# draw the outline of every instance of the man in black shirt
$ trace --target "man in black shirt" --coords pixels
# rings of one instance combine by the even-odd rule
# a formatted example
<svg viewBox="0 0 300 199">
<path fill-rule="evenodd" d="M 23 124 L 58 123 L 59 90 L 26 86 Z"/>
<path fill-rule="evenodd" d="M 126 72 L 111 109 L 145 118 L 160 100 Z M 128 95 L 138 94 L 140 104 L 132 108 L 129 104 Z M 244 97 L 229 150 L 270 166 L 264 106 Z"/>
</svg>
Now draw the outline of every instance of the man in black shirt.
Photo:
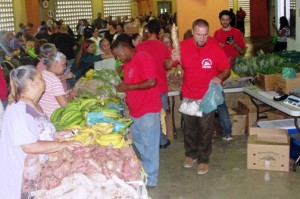
<svg viewBox="0 0 300 199">
<path fill-rule="evenodd" d="M 75 52 L 77 49 L 77 43 L 73 35 L 68 34 L 68 26 L 64 24 L 63 23 L 60 27 L 60 30 L 61 34 L 55 39 L 54 43 L 57 49 L 64 54 L 67 58 L 67 67 L 71 67 L 74 61 L 75 57 Z"/>
</svg>

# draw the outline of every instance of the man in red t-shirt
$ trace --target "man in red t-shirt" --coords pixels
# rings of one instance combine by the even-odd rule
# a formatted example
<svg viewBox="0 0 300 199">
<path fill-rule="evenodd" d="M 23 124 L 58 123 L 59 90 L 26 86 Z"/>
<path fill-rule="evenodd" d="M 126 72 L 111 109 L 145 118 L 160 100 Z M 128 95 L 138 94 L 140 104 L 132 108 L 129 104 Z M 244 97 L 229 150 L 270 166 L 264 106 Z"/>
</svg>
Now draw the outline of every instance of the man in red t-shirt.
<svg viewBox="0 0 300 199">
<path fill-rule="evenodd" d="M 161 28 L 160 22 L 157 20 L 150 20 L 147 25 L 148 35 L 148 39 L 143 42 L 136 47 L 137 50 L 146 52 L 150 55 L 152 56 L 156 63 L 155 67 L 158 73 L 157 85 L 160 91 L 160 95 L 164 111 L 168 110 L 168 82 L 167 78 L 166 71 L 164 68 L 164 61 L 170 59 L 170 53 L 168 49 L 164 43 L 162 41 L 158 40 L 158 36 L 160 32 Z M 170 142 L 167 138 L 163 133 L 161 133 L 160 142 L 160 148 L 167 148 L 170 143 Z"/>
<path fill-rule="evenodd" d="M 231 17 L 230 19 L 231 14 L 229 10 L 224 10 L 219 13 L 219 18 L 222 28 L 219 29 L 215 31 L 214 36 L 214 37 L 223 49 L 227 56 L 229 62 L 232 67 L 232 63 L 233 64 L 235 57 L 244 54 L 246 47 L 242 34 L 238 29 L 231 27 L 230 23 L 231 21 Z M 224 140 L 228 141 L 233 139 L 232 135 L 232 127 L 228 111 L 225 100 L 224 100 L 223 104 L 219 105 L 217 109 L 219 116 L 221 127 L 222 127 L 223 139 Z"/>
<path fill-rule="evenodd" d="M 157 179 L 159 167 L 159 150 L 160 128 L 160 113 L 162 106 L 160 98 L 160 91 L 157 85 L 157 81 L 158 77 L 154 60 L 150 55 L 145 52 L 135 50 L 131 42 L 131 38 L 125 34 L 120 34 L 112 45 L 112 52 L 116 59 L 118 59 L 124 63 L 124 82 L 116 86 L 118 92 L 126 92 L 126 102 L 128 106 L 130 115 L 133 120 L 133 124 L 131 126 L 133 141 L 141 156 L 143 167 L 147 175 L 147 187 L 155 187 L 157 184 Z"/>
<path fill-rule="evenodd" d="M 230 67 L 225 53 L 215 40 L 215 39 L 209 36 L 209 26 L 207 21 L 203 19 L 198 19 L 193 22 L 192 29 L 193 37 L 182 41 L 180 45 L 181 54 L 180 56 L 176 50 L 172 52 L 172 60 L 177 60 L 181 61 L 184 73 L 182 87 L 182 93 L 183 97 L 192 100 L 201 100 L 207 91 L 211 80 L 215 83 L 220 83 L 224 80 L 227 79 L 230 74 Z M 189 168 L 193 167 L 194 163 L 198 162 L 197 174 L 206 174 L 208 171 L 208 167 L 209 159 L 212 149 L 213 125 L 215 111 L 211 112 L 206 114 L 204 112 L 202 117 L 192 116 L 187 114 L 183 114 L 184 130 L 183 128 L 184 136 L 185 157 L 184 166 L 185 168 Z M 166 68 L 171 68 L 173 63 L 170 62 L 165 65 Z"/>
<path fill-rule="evenodd" d="M 246 45 L 243 36 L 239 30 L 233 27 L 231 27 L 230 23 L 231 21 L 230 16 L 230 12 L 226 10 L 224 10 L 219 13 L 219 18 L 222 28 L 219 29 L 215 31 L 214 36 L 214 37 L 222 48 L 223 48 L 228 58 L 230 65 L 232 65 L 236 56 L 238 56 L 244 54 L 246 47 Z"/>
</svg>

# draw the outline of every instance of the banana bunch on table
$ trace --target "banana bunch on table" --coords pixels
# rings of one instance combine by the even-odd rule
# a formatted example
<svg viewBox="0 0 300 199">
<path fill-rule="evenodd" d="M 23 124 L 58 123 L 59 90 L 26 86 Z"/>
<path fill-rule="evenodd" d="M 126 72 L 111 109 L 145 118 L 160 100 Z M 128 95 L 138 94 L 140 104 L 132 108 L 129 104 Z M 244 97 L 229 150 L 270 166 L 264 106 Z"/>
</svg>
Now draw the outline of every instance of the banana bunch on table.
<svg viewBox="0 0 300 199">
<path fill-rule="evenodd" d="M 103 122 L 104 123 L 98 123 L 94 125 L 87 127 L 82 127 L 78 125 L 72 125 L 67 128 L 67 130 L 69 130 L 73 131 L 76 129 L 78 130 L 78 134 L 77 132 L 73 137 L 68 139 L 69 140 L 73 140 L 78 141 L 82 143 L 86 146 L 92 145 L 94 144 L 98 144 L 102 146 L 110 146 L 114 148 L 120 148 L 126 146 L 128 146 L 128 144 L 125 140 L 123 135 L 118 133 L 114 133 L 112 132 L 113 128 L 113 124 L 111 124 Z"/>
<path fill-rule="evenodd" d="M 104 116 L 110 118 L 117 119 L 121 117 L 121 115 L 119 111 L 115 109 L 105 108 L 103 108 L 104 103 L 103 100 L 100 100 L 93 97 L 88 94 L 84 94 L 70 102 L 66 107 L 61 107 L 55 110 L 52 114 L 50 118 L 51 122 L 55 125 L 56 130 L 61 130 L 67 128 L 71 125 L 77 125 L 84 126 L 86 123 L 85 115 L 90 112 L 102 112 Z"/>
</svg>

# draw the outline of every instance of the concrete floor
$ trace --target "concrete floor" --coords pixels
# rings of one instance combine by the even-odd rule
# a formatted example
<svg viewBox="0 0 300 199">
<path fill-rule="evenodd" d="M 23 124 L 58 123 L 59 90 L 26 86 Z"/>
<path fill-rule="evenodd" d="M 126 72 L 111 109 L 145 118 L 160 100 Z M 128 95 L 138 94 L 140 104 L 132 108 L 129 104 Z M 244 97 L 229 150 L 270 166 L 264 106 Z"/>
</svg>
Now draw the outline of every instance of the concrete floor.
<svg viewBox="0 0 300 199">
<path fill-rule="evenodd" d="M 160 168 L 157 187 L 148 191 L 148 195 L 153 199 L 225 199 L 279 199 L 298 198 L 299 193 L 300 175 L 300 167 L 298 166 L 298 172 L 283 172 L 251 170 L 247 170 L 247 153 L 246 136 L 239 136 L 231 141 L 225 141 L 218 139 L 213 141 L 213 150 L 209 166 L 209 172 L 203 176 L 196 173 L 196 165 L 190 169 L 183 168 L 184 155 L 182 129 L 178 129 L 178 139 L 172 141 L 172 144 L 166 149 L 160 150 Z"/>
<path fill-rule="evenodd" d="M 203 176 L 196 173 L 196 165 L 190 169 L 183 168 L 184 155 L 183 140 L 183 133 L 180 127 L 180 115 L 178 112 L 180 98 L 176 97 L 175 114 L 175 123 L 177 128 L 178 140 L 173 140 L 171 145 L 166 149 L 160 150 L 160 169 L 158 179 L 158 186 L 150 190 L 148 194 L 152 199 L 281 199 L 298 198 L 300 187 L 300 166 L 297 166 L 298 172 L 282 172 L 251 170 L 247 170 L 247 136 L 235 136 L 234 140 L 227 142 L 217 138 L 213 142 L 213 149 L 209 166 L 209 172 Z M 245 56 L 254 56 L 258 50 L 262 49 L 266 52 L 272 52 L 273 46 L 271 38 L 245 38 L 247 49 Z"/>
</svg>

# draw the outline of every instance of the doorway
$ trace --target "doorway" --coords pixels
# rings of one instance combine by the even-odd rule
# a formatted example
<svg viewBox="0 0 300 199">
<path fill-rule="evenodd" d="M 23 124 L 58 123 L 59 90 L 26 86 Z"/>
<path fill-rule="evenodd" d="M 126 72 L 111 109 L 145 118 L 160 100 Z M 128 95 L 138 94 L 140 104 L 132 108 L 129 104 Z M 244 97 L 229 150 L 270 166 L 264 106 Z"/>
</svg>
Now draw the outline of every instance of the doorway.
<svg viewBox="0 0 300 199">
<path fill-rule="evenodd" d="M 160 1 L 158 2 L 157 3 L 157 13 L 158 11 L 157 16 L 159 16 L 161 14 L 167 13 L 171 14 L 172 12 L 172 1 Z"/>
</svg>

